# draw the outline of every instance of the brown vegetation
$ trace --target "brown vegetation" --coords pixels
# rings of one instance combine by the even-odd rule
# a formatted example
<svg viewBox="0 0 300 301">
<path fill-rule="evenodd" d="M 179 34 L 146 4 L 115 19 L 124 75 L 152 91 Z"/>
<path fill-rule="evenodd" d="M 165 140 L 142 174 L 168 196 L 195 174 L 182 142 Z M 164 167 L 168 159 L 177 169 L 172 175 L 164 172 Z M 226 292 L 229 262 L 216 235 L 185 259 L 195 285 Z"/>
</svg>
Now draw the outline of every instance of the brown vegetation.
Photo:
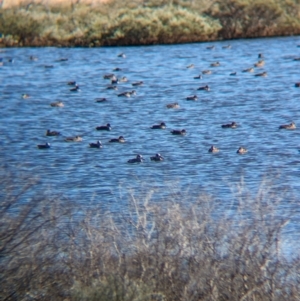
<svg viewBox="0 0 300 301">
<path fill-rule="evenodd" d="M 223 39 L 244 38 L 283 35 L 300 34 L 300 8 L 296 0 L 287 1 L 277 0 L 270 0 L 266 1 L 258 0 L 251 1 L 243 0 L 210 1 L 164 0 L 147 0 L 125 1 L 111 0 L 106 3 L 91 2 L 90 4 L 80 1 L 64 2 L 60 5 L 50 5 L 50 2 L 38 4 L 28 0 L 18 7 L 1 8 L 0 31 L 4 36 L 0 41 L 0 46 L 82 46 L 123 45 L 139 45 L 177 43 L 196 42 Z"/>
<path fill-rule="evenodd" d="M 195 200 L 189 197 L 170 193 L 168 199 L 161 201 L 156 200 L 154 191 L 149 190 L 149 194 L 136 196 L 132 193 L 126 213 L 115 215 L 106 213 L 94 207 L 90 210 L 75 208 L 74 202 L 70 202 L 60 196 L 41 195 L 37 191 L 39 183 L 13 175 L 1 180 L 0 235 L 1 300 L 131 300 L 184 300 L 188 301 L 215 300 L 263 301 L 268 300 L 296 300 L 300 299 L 299 274 L 300 263 L 299 256 L 299 246 L 293 245 L 293 258 L 286 259 L 283 252 L 286 235 L 285 227 L 289 221 L 293 221 L 293 203 L 286 203 L 289 198 L 280 199 L 277 192 L 272 190 L 272 183 L 265 183 L 255 196 L 250 195 L 243 184 L 238 189 L 229 209 L 228 202 L 225 209 L 222 203 L 208 196 L 201 196 Z M 22 187 L 19 183 L 27 183 Z"/>
</svg>

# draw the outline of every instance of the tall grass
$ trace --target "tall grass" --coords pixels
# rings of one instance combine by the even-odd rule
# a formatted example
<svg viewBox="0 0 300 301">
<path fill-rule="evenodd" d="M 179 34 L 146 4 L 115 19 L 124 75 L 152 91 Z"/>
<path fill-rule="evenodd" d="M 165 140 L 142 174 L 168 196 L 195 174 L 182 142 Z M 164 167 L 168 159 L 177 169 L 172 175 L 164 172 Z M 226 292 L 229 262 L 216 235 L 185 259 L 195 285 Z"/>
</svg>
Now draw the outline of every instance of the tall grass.
<svg viewBox="0 0 300 301">
<path fill-rule="evenodd" d="M 188 195 L 172 195 L 167 199 L 158 201 L 151 190 L 147 195 L 131 194 L 126 213 L 110 214 L 94 207 L 90 211 L 81 209 L 79 214 L 76 202 L 70 202 L 60 196 L 40 195 L 36 193 L 39 183 L 10 176 L 6 181 L 1 178 L 0 237 L 1 300 L 129 300 L 133 301 L 142 300 L 246 300 L 299 300 L 300 294 L 299 271 L 300 267 L 299 246 L 295 244 L 290 251 L 294 256 L 284 253 L 287 236 L 286 228 L 289 222 L 295 222 L 293 203 L 272 189 L 272 184 L 265 182 L 255 194 L 250 194 L 243 182 L 232 195 L 232 203 L 226 206 L 211 196 L 200 195 L 196 200 Z"/>
<path fill-rule="evenodd" d="M 258 0 L 251 1 L 247 0 L 204 1 L 172 0 L 145 0 L 127 1 L 112 0 L 108 2 L 95 5 L 72 1 L 69 5 L 52 6 L 43 4 L 35 4 L 32 0 L 21 6 L 1 9 L 0 31 L 4 36 L 0 42 L 1 46 L 46 46 L 50 45 L 71 46 L 133 45 L 177 43 L 208 41 L 219 39 L 245 38 L 250 37 L 300 34 L 300 8 L 297 0 L 284 1 L 280 0 L 270 0 L 266 1 Z"/>
</svg>

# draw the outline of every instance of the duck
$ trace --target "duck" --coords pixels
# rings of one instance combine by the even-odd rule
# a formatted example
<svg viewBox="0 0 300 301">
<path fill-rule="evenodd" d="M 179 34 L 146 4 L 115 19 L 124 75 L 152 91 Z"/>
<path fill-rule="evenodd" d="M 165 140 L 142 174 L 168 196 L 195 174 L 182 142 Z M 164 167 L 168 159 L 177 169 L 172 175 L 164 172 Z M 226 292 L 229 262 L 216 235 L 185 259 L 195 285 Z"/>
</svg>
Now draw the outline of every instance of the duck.
<svg viewBox="0 0 300 301">
<path fill-rule="evenodd" d="M 165 129 L 166 127 L 166 126 L 165 122 L 161 122 L 160 124 L 154 125 L 150 128 L 152 129 Z"/>
<path fill-rule="evenodd" d="M 237 151 L 238 154 L 243 154 L 248 152 L 248 150 L 247 149 L 243 147 L 239 147 L 239 149 Z"/>
<path fill-rule="evenodd" d="M 119 143 L 125 143 L 126 141 L 124 137 L 122 136 L 117 137 L 119 138 L 114 138 L 109 140 L 109 142 L 114 143 L 114 142 Z"/>
<path fill-rule="evenodd" d="M 108 122 L 106 125 L 98 126 L 97 125 L 96 130 L 103 130 L 110 131 L 111 130 L 111 126 Z"/>
<path fill-rule="evenodd" d="M 189 65 L 185 68 L 190 69 L 196 67 L 193 65 L 195 64 L 191 64 Z"/>
<path fill-rule="evenodd" d="M 96 97 L 95 102 L 99 103 L 108 101 L 107 100 L 107 98 L 97 98 Z"/>
<path fill-rule="evenodd" d="M 198 98 L 197 95 L 194 95 L 186 97 L 186 101 L 187 100 L 195 101 L 199 99 Z"/>
<path fill-rule="evenodd" d="M 211 63 L 210 66 L 213 67 L 219 67 L 220 65 L 221 64 L 217 61 L 218 62 Z"/>
<path fill-rule="evenodd" d="M 126 162 L 130 163 L 140 163 L 144 161 L 143 157 L 141 157 L 143 156 L 139 154 L 135 157 L 137 158 L 130 159 Z"/>
<path fill-rule="evenodd" d="M 232 46 L 229 44 L 227 45 L 222 46 L 222 49 L 230 49 Z"/>
<path fill-rule="evenodd" d="M 30 97 L 30 95 L 25 93 L 23 95 L 22 93 L 22 98 L 25 99 L 31 98 Z"/>
<path fill-rule="evenodd" d="M 130 95 L 136 95 L 136 91 L 134 90 L 130 91 L 129 91 L 118 94 L 118 97 L 128 97 L 128 98 L 132 96 Z"/>
<path fill-rule="evenodd" d="M 111 79 L 111 84 L 114 85 L 119 83 L 119 79 L 117 78 L 115 79 Z"/>
<path fill-rule="evenodd" d="M 219 149 L 213 145 L 209 148 L 208 152 L 212 153 L 216 153 L 219 152 Z"/>
<path fill-rule="evenodd" d="M 82 137 L 78 136 L 73 136 L 75 137 L 69 137 L 65 138 L 65 141 L 68 142 L 81 142 L 83 140 Z"/>
<path fill-rule="evenodd" d="M 199 76 L 195 76 L 194 79 L 202 79 L 202 75 L 197 75 Z"/>
<path fill-rule="evenodd" d="M 242 72 L 250 72 L 250 73 L 254 72 L 254 68 L 252 67 L 242 70 Z"/>
<path fill-rule="evenodd" d="M 118 53 L 118 57 L 125 58 L 126 58 L 126 55 L 124 53 L 120 53 L 119 55 Z"/>
<path fill-rule="evenodd" d="M 186 130 L 184 129 L 180 130 L 173 130 L 170 132 L 174 135 L 186 135 Z"/>
<path fill-rule="evenodd" d="M 236 76 L 237 74 L 237 72 L 233 72 L 228 75 L 232 76 Z"/>
<path fill-rule="evenodd" d="M 210 91 L 210 87 L 207 85 L 200 87 L 196 90 L 201 90 Z"/>
<path fill-rule="evenodd" d="M 260 77 L 267 77 L 267 72 L 264 72 L 256 74 L 253 76 Z"/>
<path fill-rule="evenodd" d="M 215 46 L 213 45 L 211 46 L 207 46 L 206 49 L 211 50 L 215 49 Z"/>
<path fill-rule="evenodd" d="M 298 83 L 295 83 L 295 87 L 300 87 L 300 82 L 296 82 Z"/>
<path fill-rule="evenodd" d="M 37 61 L 38 59 L 39 58 L 35 56 L 31 56 L 29 57 L 31 61 Z"/>
<path fill-rule="evenodd" d="M 71 88 L 70 91 L 75 92 L 80 90 L 79 85 L 75 84 L 74 87 Z"/>
<path fill-rule="evenodd" d="M 120 78 L 119 81 L 120 82 L 128 82 L 128 81 L 127 77 L 124 76 Z"/>
<path fill-rule="evenodd" d="M 143 81 L 140 81 L 132 83 L 132 86 L 140 86 L 144 84 L 144 82 Z"/>
<path fill-rule="evenodd" d="M 113 69 L 114 72 L 118 72 L 123 70 L 122 69 L 118 67 L 117 67 Z"/>
<path fill-rule="evenodd" d="M 158 153 L 154 156 L 150 157 L 150 160 L 153 161 L 158 161 L 156 162 L 161 161 L 162 161 L 165 159 Z"/>
<path fill-rule="evenodd" d="M 236 122 L 232 122 L 228 124 L 224 124 L 220 127 L 225 128 L 233 128 L 233 129 L 237 127 L 238 126 Z"/>
<path fill-rule="evenodd" d="M 171 103 L 166 105 L 166 107 L 170 109 L 170 108 L 175 109 L 176 109 L 180 108 L 179 104 L 176 102 L 175 103 Z"/>
<path fill-rule="evenodd" d="M 64 103 L 61 101 L 56 101 L 58 102 L 54 102 L 49 105 L 52 107 L 64 107 Z"/>
<path fill-rule="evenodd" d="M 89 143 L 90 148 L 102 148 L 102 144 L 100 140 L 99 140 L 95 143 Z"/>
<path fill-rule="evenodd" d="M 118 90 L 118 87 L 113 85 L 109 86 L 105 89 L 112 90 Z"/>
<path fill-rule="evenodd" d="M 202 74 L 208 75 L 212 74 L 212 71 L 210 70 L 204 70 L 203 69 Z"/>
<path fill-rule="evenodd" d="M 280 124 L 279 129 L 284 129 L 291 130 L 296 129 L 296 126 L 294 122 L 289 123 L 291 124 L 287 124 L 281 125 Z"/>
<path fill-rule="evenodd" d="M 59 136 L 60 134 L 60 132 L 56 131 L 50 131 L 49 128 L 46 132 L 46 136 Z"/>
<path fill-rule="evenodd" d="M 263 60 L 259 60 L 258 62 L 253 65 L 256 67 L 263 67 L 265 65 L 265 61 Z"/>
<path fill-rule="evenodd" d="M 67 85 L 74 86 L 76 85 L 76 81 L 71 81 L 67 82 Z"/>
<path fill-rule="evenodd" d="M 109 80 L 113 79 L 116 79 L 116 76 L 112 73 L 110 74 L 106 74 L 102 77 L 105 79 L 111 79 Z"/>
<path fill-rule="evenodd" d="M 46 149 L 50 148 L 50 143 L 46 143 L 44 144 L 40 144 L 36 146 L 40 149 Z"/>
</svg>

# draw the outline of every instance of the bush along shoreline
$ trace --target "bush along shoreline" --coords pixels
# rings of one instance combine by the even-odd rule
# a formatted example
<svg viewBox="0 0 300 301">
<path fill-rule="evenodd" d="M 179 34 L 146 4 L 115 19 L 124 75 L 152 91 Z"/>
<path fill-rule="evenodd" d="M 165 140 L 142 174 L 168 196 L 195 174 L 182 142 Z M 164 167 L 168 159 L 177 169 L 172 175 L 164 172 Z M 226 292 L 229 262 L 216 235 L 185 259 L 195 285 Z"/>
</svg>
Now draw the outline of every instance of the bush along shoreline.
<svg viewBox="0 0 300 301">
<path fill-rule="evenodd" d="M 112 0 L 98 5 L 76 4 L 61 6 L 49 6 L 30 2 L 29 4 L 4 9 L 0 9 L 0 32 L 2 36 L 0 40 L 0 47 L 45 46 L 55 46 L 70 47 L 79 46 L 86 47 L 109 46 L 142 45 L 188 43 L 229 39 L 280 36 L 300 35 L 300 8 L 296 0 L 285 1 L 281 0 L 253 0 L 195 1 L 178 0 L 168 1 L 152 0 L 137 1 L 133 3 L 129 1 Z"/>
<path fill-rule="evenodd" d="M 206 195 L 192 197 L 183 191 L 179 195 L 171 191 L 162 202 L 156 199 L 155 189 L 138 193 L 129 190 L 124 212 L 105 212 L 96 206 L 81 208 L 80 204 L 52 193 L 41 193 L 39 181 L 29 176 L 0 170 L 0 174 L 6 174 L 0 179 L 1 196 L 0 219 L 0 286 L 0 300 L 7 300 L 122 301 L 180 301 L 232 300 L 249 301 L 265 301 L 300 300 L 299 270 L 300 266 L 299 242 L 296 228 L 292 238 L 287 225 L 298 224 L 297 199 L 291 201 L 289 191 L 279 193 L 270 181 L 264 181 L 258 191 L 249 191 L 242 181 L 233 192 L 232 206 L 226 210 L 222 201 Z M 291 238 L 293 243 L 291 248 L 287 246 Z"/>
</svg>

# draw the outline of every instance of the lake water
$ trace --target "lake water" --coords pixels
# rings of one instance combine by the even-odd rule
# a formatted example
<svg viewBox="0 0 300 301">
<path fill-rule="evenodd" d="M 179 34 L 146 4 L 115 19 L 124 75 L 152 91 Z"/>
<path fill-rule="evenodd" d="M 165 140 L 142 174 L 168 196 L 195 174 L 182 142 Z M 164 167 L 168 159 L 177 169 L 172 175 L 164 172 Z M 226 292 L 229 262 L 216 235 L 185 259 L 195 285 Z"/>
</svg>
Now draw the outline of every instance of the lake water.
<svg viewBox="0 0 300 301">
<path fill-rule="evenodd" d="M 293 59 L 300 56 L 299 37 L 287 37 L 230 41 L 231 48 L 223 48 L 228 42 L 217 42 L 159 46 L 83 48 L 18 48 L 2 49 L 1 57 L 4 63 L 0 68 L 1 115 L 0 120 L 1 141 L 1 165 L 14 170 L 19 170 L 40 178 L 40 188 L 66 196 L 83 205 L 95 202 L 107 209 L 117 212 L 121 210 L 131 188 L 137 193 L 155 189 L 158 199 L 174 194 L 187 193 L 191 196 L 202 194 L 208 194 L 222 201 L 223 208 L 232 198 L 232 188 L 243 180 L 248 189 L 255 194 L 264 179 L 271 180 L 273 187 L 280 195 L 283 191 L 288 205 L 290 198 L 299 199 L 300 193 L 299 168 L 300 164 L 300 88 L 295 88 L 295 83 L 300 81 L 300 62 Z M 119 83 L 117 91 L 106 89 L 111 83 L 102 76 L 111 72 L 120 78 L 125 75 L 129 82 Z M 257 63 L 259 52 L 264 54 L 265 67 L 255 69 L 253 73 L 241 72 Z M 146 161 L 138 165 L 126 163 L 137 154 L 142 154 Z M 299 125 L 296 130 L 278 130 L 279 125 L 293 122 Z M 82 142 L 64 142 L 65 137 L 78 135 L 84 137 Z M 138 92 L 130 98 L 116 96 L 133 88 Z M 170 130 L 184 128 L 188 133 L 184 136 L 171 135 Z M 69 81 L 77 81 L 81 91 L 70 92 Z M 47 129 L 59 131 L 63 135 L 56 137 L 47 137 L 45 133 Z M 111 123 L 112 131 L 97 131 L 94 127 Z M 220 125 L 236 121 L 239 126 L 235 129 L 224 129 Z M 125 137 L 126 144 L 109 143 L 110 138 Z M 166 130 L 152 130 L 151 125 L 166 122 Z M 159 152 L 164 158 L 164 162 L 154 162 L 149 159 Z M 90 148 L 89 143 L 101 140 L 103 149 Z M 248 153 L 239 156 L 236 152 L 240 146 L 247 147 Z M 167 109 L 166 104 L 179 102 L 180 109 Z M 212 154 L 207 151 L 212 144 L 220 149 L 219 153 Z M 65 107 L 51 107 L 50 103 L 62 100 Z M 41 150 L 36 146 L 48 142 L 52 148 Z M 212 74 L 193 79 L 207 69 L 212 70 Z M 268 72 L 268 77 L 257 77 L 253 75 L 264 71 Z M 187 101 L 186 96 L 197 95 L 198 101 Z M 132 82 L 143 81 L 143 86 L 132 87 Z M 210 92 L 196 89 L 209 84 Z M 107 98 L 106 102 L 96 103 L 95 98 Z M 220 61 L 220 67 L 209 67 L 215 61 Z M 118 57 L 119 53 L 126 53 L 126 58 Z M 21 98 L 24 93 L 29 94 L 30 98 Z M 30 56 L 36 56 L 39 60 L 30 60 Z M 212 45 L 216 47 L 212 50 L 206 48 Z M 116 67 L 123 69 L 114 73 Z M 195 68 L 186 68 L 193 63 Z M 229 74 L 237 71 L 235 76 Z"/>
</svg>

